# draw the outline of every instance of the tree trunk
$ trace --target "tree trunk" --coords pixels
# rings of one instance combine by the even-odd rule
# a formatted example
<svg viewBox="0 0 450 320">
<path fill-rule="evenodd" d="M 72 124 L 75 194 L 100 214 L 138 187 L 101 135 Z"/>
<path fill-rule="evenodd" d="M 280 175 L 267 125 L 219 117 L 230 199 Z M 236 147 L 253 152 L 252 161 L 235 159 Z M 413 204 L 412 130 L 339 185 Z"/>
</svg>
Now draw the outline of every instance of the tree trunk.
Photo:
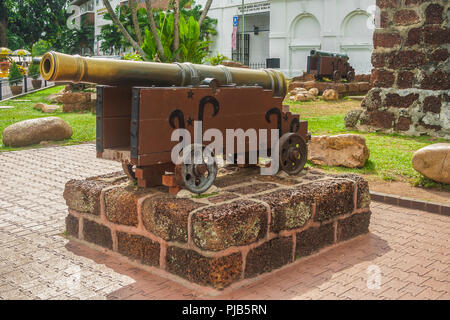
<svg viewBox="0 0 450 320">
<path fill-rule="evenodd" d="M 0 47 L 7 47 L 8 43 L 7 42 L 7 37 L 6 33 L 7 29 L 7 21 L 8 23 L 7 16 L 7 9 L 3 0 L 0 0 Z"/>
<path fill-rule="evenodd" d="M 138 44 L 131 36 L 124 27 L 119 20 L 117 16 L 112 8 L 110 3 L 109 0 L 103 0 L 103 2 L 106 8 L 112 19 L 114 24 L 118 27 L 120 31 L 126 39 L 131 45 L 139 54 L 144 60 L 147 60 L 144 52 L 140 46 Z"/>
<path fill-rule="evenodd" d="M 136 0 L 128 0 L 128 2 L 131 14 L 132 21 L 137 40 L 138 45 L 141 47 L 143 42 L 142 40 L 142 36 L 141 31 L 139 25 L 137 14 L 137 7 Z"/>
<path fill-rule="evenodd" d="M 6 28 L 7 30 L 7 22 L 5 19 L 4 21 L 0 21 L 0 47 L 7 47 L 8 44 L 7 43 Z"/>
<path fill-rule="evenodd" d="M 178 50 L 179 48 L 180 39 L 179 36 L 179 29 L 180 11 L 180 7 L 179 9 L 180 4 L 180 0 L 174 0 L 174 35 L 173 50 L 174 52 Z M 176 56 L 176 60 L 179 61 L 179 53 L 177 53 Z"/>
<path fill-rule="evenodd" d="M 159 53 L 159 57 L 164 63 L 166 60 L 166 58 L 164 54 L 164 50 L 159 37 L 157 33 L 157 27 L 155 21 L 153 17 L 153 13 L 151 5 L 151 0 L 145 0 L 147 12 L 149 23 L 150 29 L 155 40 L 155 43 Z"/>
<path fill-rule="evenodd" d="M 201 26 L 206 17 L 209 10 L 211 6 L 212 2 L 212 0 L 207 0 L 207 2 L 206 2 L 204 10 L 203 10 L 199 20 L 199 22 L 198 20 L 199 26 Z"/>
</svg>

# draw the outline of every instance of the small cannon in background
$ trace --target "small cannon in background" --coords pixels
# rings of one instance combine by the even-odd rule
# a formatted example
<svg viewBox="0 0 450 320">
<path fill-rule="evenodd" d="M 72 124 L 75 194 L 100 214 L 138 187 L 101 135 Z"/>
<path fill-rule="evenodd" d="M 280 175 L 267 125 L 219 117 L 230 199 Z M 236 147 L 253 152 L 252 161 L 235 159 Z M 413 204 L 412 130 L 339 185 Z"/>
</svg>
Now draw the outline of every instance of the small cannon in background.
<svg viewBox="0 0 450 320">
<path fill-rule="evenodd" d="M 209 128 L 219 129 L 225 138 L 227 129 L 267 129 L 269 134 L 267 141 L 271 144 L 270 129 L 279 129 L 280 168 L 289 174 L 297 174 L 303 169 L 307 158 L 307 142 L 309 138 L 306 121 L 300 121 L 298 116 L 282 110 L 282 102 L 286 93 L 286 82 L 282 73 L 273 69 L 257 70 L 219 66 L 195 65 L 188 63 L 160 63 L 86 58 L 53 52 L 48 52 L 41 59 L 41 73 L 44 79 L 52 81 L 66 81 L 97 84 L 97 135 L 96 139 L 97 157 L 105 159 L 121 161 L 125 172 L 131 179 L 136 179 L 139 187 L 149 187 L 163 184 L 169 186 L 172 193 L 176 193 L 181 184 L 194 193 L 203 193 L 213 184 L 217 171 L 217 164 L 182 164 L 175 166 L 171 159 L 171 151 L 178 141 L 171 141 L 172 132 L 178 128 L 185 128 L 194 137 L 194 120 L 202 121 L 204 133 Z M 167 172 L 174 173 L 178 184 L 164 183 Z M 259 146 L 250 146 L 246 140 L 246 153 Z M 237 148 L 235 143 L 235 157 Z"/>
<path fill-rule="evenodd" d="M 316 50 L 311 50 L 310 55 L 307 59 L 307 73 L 315 76 L 316 80 L 322 79 L 324 77 L 330 78 L 334 81 L 340 81 L 341 79 L 345 79 L 349 82 L 353 81 L 355 77 L 355 72 L 348 62 L 349 58 L 348 55 L 344 54 L 320 51 Z"/>
</svg>

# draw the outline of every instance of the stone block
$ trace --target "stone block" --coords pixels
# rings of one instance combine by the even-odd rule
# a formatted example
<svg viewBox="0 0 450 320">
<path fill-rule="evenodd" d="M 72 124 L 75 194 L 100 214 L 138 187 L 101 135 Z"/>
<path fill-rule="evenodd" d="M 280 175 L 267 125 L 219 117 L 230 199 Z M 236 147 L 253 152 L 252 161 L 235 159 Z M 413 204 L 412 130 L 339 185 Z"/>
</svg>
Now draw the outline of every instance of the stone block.
<svg viewBox="0 0 450 320">
<path fill-rule="evenodd" d="M 441 97 L 439 96 L 428 96 L 426 97 L 425 97 L 423 106 L 425 112 L 430 112 L 439 114 L 441 111 Z"/>
<path fill-rule="evenodd" d="M 384 70 L 378 69 L 373 69 L 372 71 L 372 75 L 371 79 L 373 87 L 388 88 L 392 87 L 394 83 L 395 77 L 393 72 L 391 71 Z"/>
<path fill-rule="evenodd" d="M 249 251 L 247 255 L 245 270 L 245 278 L 253 277 L 263 273 L 270 272 L 287 264 L 292 262 L 293 244 L 292 237 L 279 237 L 271 240 Z"/>
<path fill-rule="evenodd" d="M 393 22 L 397 25 L 404 26 L 414 24 L 420 22 L 420 18 L 416 11 L 409 9 L 402 9 L 404 10 L 399 10 L 394 13 L 393 18 Z"/>
<path fill-rule="evenodd" d="M 64 193 L 63 195 L 67 205 L 69 208 L 77 211 L 83 213 L 87 213 L 100 216 L 100 194 L 103 188 L 105 188 L 108 184 L 103 181 L 87 180 L 71 180 L 66 183 Z"/>
<path fill-rule="evenodd" d="M 401 41 L 401 37 L 400 34 L 396 33 L 381 33 L 375 32 L 373 38 L 373 44 L 375 49 L 380 48 L 391 48 L 395 46 L 400 45 Z"/>
<path fill-rule="evenodd" d="M 205 257 L 194 251 L 172 246 L 167 249 L 166 262 L 166 267 L 169 272 L 179 276 L 187 280 L 201 285 L 210 286 L 216 289 L 222 289 L 226 287 L 240 279 L 242 271 L 242 253 L 235 253 L 225 256 L 217 258 Z"/>
<path fill-rule="evenodd" d="M 335 230 L 334 223 L 329 223 L 316 227 L 312 227 L 296 234 L 296 239 L 295 258 L 299 258 L 307 256 L 313 253 L 318 250 L 334 243 Z"/>
<path fill-rule="evenodd" d="M 399 71 L 397 75 L 397 87 L 400 89 L 411 88 L 413 87 L 414 73 L 413 73 L 409 71 Z"/>
<path fill-rule="evenodd" d="M 395 130 L 398 131 L 407 131 L 409 130 L 412 123 L 412 119 L 409 117 L 399 117 L 394 127 Z"/>
<path fill-rule="evenodd" d="M 74 216 L 69 214 L 66 218 L 66 231 L 68 235 L 78 238 L 79 234 L 79 220 L 78 218 Z"/>
<path fill-rule="evenodd" d="M 160 244 L 140 235 L 134 235 L 123 232 L 117 232 L 118 250 L 119 253 L 138 261 L 146 265 L 155 266 L 159 266 L 160 252 Z"/>
<path fill-rule="evenodd" d="M 308 194 L 306 190 L 300 186 L 293 189 L 285 189 L 279 190 L 257 197 L 257 199 L 265 202 L 270 206 L 271 214 L 271 220 L 270 231 L 277 233 L 283 230 L 288 230 L 298 228 L 304 226 L 312 216 L 312 203 L 311 194 Z"/>
<path fill-rule="evenodd" d="M 419 96 L 420 95 L 411 93 L 405 96 L 401 96 L 398 94 L 387 94 L 386 96 L 385 103 L 387 107 L 406 108 L 410 107 L 419 97 Z"/>
<path fill-rule="evenodd" d="M 113 223 L 131 226 L 137 226 L 138 224 L 137 203 L 138 197 L 141 192 L 136 192 L 130 187 L 122 186 L 105 191 L 104 199 L 105 207 L 104 209 L 106 218 Z"/>
<path fill-rule="evenodd" d="M 368 233 L 369 231 L 368 229 L 370 222 L 371 211 L 366 211 L 368 212 L 357 213 L 350 216 L 342 220 L 338 220 L 337 232 L 336 236 L 338 242 L 347 240 L 362 234 Z"/>
<path fill-rule="evenodd" d="M 316 210 L 314 220 L 322 222 L 343 214 L 347 214 L 353 212 L 354 208 L 354 182 L 346 180 L 331 179 L 329 180 L 325 180 L 315 181 L 310 184 L 302 185 L 308 195 L 313 198 L 316 205 Z"/>
<path fill-rule="evenodd" d="M 72 209 L 81 213 L 87 213 L 95 215 L 100 215 L 100 194 L 103 189 L 104 188 L 111 185 L 116 185 L 125 182 L 127 178 L 122 172 L 116 172 L 114 173 L 89 178 L 84 180 L 70 180 L 66 183 L 63 196 L 66 201 L 67 206 Z"/>
<path fill-rule="evenodd" d="M 363 208 L 367 208 L 370 206 L 371 198 L 369 190 L 369 185 L 367 181 L 367 180 L 356 174 L 342 174 L 335 177 L 349 179 L 355 181 L 357 186 L 357 207 L 358 209 Z"/>
<path fill-rule="evenodd" d="M 188 199 L 179 199 L 168 196 L 159 196 L 146 199 L 142 204 L 141 210 L 143 223 L 146 229 L 150 232 L 162 238 L 167 241 L 172 241 L 187 242 L 188 238 L 188 217 L 190 212 L 205 205 Z"/>
<path fill-rule="evenodd" d="M 83 219 L 83 237 L 85 241 L 110 249 L 112 249 L 112 239 L 111 230 L 107 227 L 96 222 L 87 219 Z"/>
<path fill-rule="evenodd" d="M 217 251 L 224 250 L 233 246 L 244 246 L 255 242 L 264 237 L 267 231 L 267 219 L 268 215 L 267 208 L 263 205 L 254 201 L 244 200 L 238 200 L 233 202 L 216 206 L 201 209 L 192 215 L 192 238 L 195 244 L 200 248 L 206 250 Z"/>
<path fill-rule="evenodd" d="M 450 42 L 449 35 L 448 37 L 449 32 L 449 28 L 445 27 L 441 27 L 437 25 L 429 25 L 424 28 L 423 32 L 424 40 L 425 44 L 432 45 L 442 45 L 449 44 Z"/>
<path fill-rule="evenodd" d="M 443 7 L 437 3 L 433 3 L 428 6 L 425 11 L 425 15 L 426 19 L 425 23 L 428 24 L 441 24 L 443 21 L 442 12 L 443 14 Z"/>
</svg>

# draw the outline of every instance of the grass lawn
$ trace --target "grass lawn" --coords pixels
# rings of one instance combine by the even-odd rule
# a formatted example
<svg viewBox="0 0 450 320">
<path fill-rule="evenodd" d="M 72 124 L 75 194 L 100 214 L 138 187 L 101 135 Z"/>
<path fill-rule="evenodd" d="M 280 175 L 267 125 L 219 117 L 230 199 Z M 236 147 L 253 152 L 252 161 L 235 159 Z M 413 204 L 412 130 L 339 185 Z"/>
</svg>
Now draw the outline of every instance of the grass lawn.
<svg viewBox="0 0 450 320">
<path fill-rule="evenodd" d="M 344 118 L 347 111 L 353 109 L 360 108 L 360 101 L 345 98 L 334 102 L 324 102 L 322 99 L 314 102 L 287 102 L 290 106 L 291 112 L 300 114 L 301 119 L 307 120 L 309 129 L 313 135 L 331 135 L 347 133 L 359 134 L 364 136 L 368 147 L 370 151 L 370 156 L 364 167 L 360 169 L 353 169 L 341 167 L 335 167 L 319 166 L 308 162 L 308 166 L 321 168 L 325 170 L 336 172 L 352 172 L 365 175 L 370 179 L 381 179 L 387 181 L 406 181 L 418 186 L 431 187 L 450 190 L 450 185 L 436 183 L 424 177 L 414 170 L 411 163 L 412 156 L 415 151 L 430 144 L 441 142 L 448 142 L 448 140 L 435 138 L 426 136 L 416 137 L 403 136 L 396 134 L 372 133 L 365 133 L 356 131 L 352 131 L 345 128 Z"/>
<path fill-rule="evenodd" d="M 12 124 L 23 120 L 35 118 L 54 116 L 62 118 L 65 121 L 73 128 L 73 135 L 71 139 L 67 139 L 59 142 L 53 142 L 50 144 L 59 145 L 69 145 L 78 144 L 91 141 L 95 141 L 96 137 L 96 115 L 89 112 L 87 113 L 64 113 L 60 111 L 53 113 L 43 113 L 40 111 L 33 108 L 34 105 L 39 102 L 48 103 L 45 99 L 49 95 L 57 92 L 64 88 L 63 86 L 57 86 L 14 99 L 0 102 L 0 106 L 13 106 L 16 108 L 8 109 L 0 109 L 0 151 L 8 151 L 24 149 L 24 148 L 12 148 L 4 146 L 1 138 L 1 134 L 6 127 Z M 26 148 L 35 148 L 40 145 L 26 146 Z M 32 101 L 23 102 L 20 100 L 30 100 Z"/>
</svg>

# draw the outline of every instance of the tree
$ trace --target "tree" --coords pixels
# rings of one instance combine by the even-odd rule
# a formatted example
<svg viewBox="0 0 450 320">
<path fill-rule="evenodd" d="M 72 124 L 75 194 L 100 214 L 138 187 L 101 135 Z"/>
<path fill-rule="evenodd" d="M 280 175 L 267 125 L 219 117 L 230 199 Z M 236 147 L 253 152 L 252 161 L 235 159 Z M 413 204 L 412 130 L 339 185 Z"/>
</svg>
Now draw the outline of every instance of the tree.
<svg viewBox="0 0 450 320">
<path fill-rule="evenodd" d="M 40 56 L 44 55 L 46 52 L 50 50 L 52 46 L 50 42 L 42 39 L 41 39 L 35 43 L 32 48 L 32 50 L 31 52 L 33 57 Z"/>
<path fill-rule="evenodd" d="M 187 20 L 192 16 L 195 20 L 202 19 L 202 25 L 208 20 L 210 29 L 213 29 L 212 24 L 212 19 L 207 18 L 207 13 L 211 4 L 212 0 L 207 2 L 208 7 L 200 11 L 201 6 L 195 6 L 194 11 L 186 14 L 189 11 L 185 7 L 189 0 L 172 0 L 166 13 L 151 9 L 151 0 L 145 0 L 147 17 L 147 24 L 142 31 L 142 26 L 139 17 L 139 10 L 136 10 L 136 1 L 128 0 L 130 15 L 130 19 L 122 19 L 122 9 L 118 12 L 113 10 L 109 0 L 103 0 L 109 16 L 115 26 L 122 36 L 120 40 L 112 34 L 114 27 L 104 27 L 102 30 L 102 40 L 108 40 L 108 44 L 116 41 L 115 47 L 122 45 L 123 38 L 134 50 L 146 60 L 163 61 L 162 62 L 183 60 L 180 54 L 181 44 L 181 17 L 184 13 Z M 200 32 L 199 38 L 189 44 L 191 45 L 195 44 L 201 46 L 197 49 L 203 52 L 206 48 L 203 43 L 207 34 L 197 21 Z M 150 53 L 154 54 L 152 57 Z"/>
<path fill-rule="evenodd" d="M 200 26 L 201 26 L 206 17 L 209 10 L 211 6 L 212 2 L 212 0 L 207 0 L 206 4 L 205 5 L 205 9 L 203 10 L 201 15 L 198 21 Z"/>
<path fill-rule="evenodd" d="M 7 11 L 8 13 L 7 1 L 0 1 L 0 47 L 5 47 L 8 45 L 7 38 L 7 30 L 8 20 Z"/>
<path fill-rule="evenodd" d="M 68 0 L 49 0 L 45 1 L 37 0 L 4 0 L 0 2 L 4 5 L 3 9 L 0 4 L 0 16 L 6 14 L 8 20 L 7 23 L 8 46 L 13 50 L 20 49 L 13 46 L 19 44 L 25 44 L 25 48 L 30 49 L 33 44 L 42 38 L 49 40 L 55 40 L 60 32 L 62 28 L 66 28 L 66 15 L 65 8 L 68 4 Z M 10 44 L 9 35 L 14 36 L 14 42 Z M 0 39 L 2 30 L 0 26 Z"/>
<path fill-rule="evenodd" d="M 153 13 L 150 0 L 145 0 L 147 13 L 151 32 L 153 36 L 155 43 L 155 45 L 158 50 L 160 56 L 165 62 L 166 58 L 164 54 L 164 50 L 162 46 L 160 38 L 158 36 L 156 24 L 153 15 Z"/>
<path fill-rule="evenodd" d="M 119 30 L 127 40 L 132 47 L 142 56 L 145 56 L 145 54 L 142 50 L 138 43 L 133 39 L 129 32 L 125 29 L 123 25 L 112 8 L 110 3 L 109 0 L 103 0 L 103 2 L 113 22 L 118 28 Z"/>
</svg>

